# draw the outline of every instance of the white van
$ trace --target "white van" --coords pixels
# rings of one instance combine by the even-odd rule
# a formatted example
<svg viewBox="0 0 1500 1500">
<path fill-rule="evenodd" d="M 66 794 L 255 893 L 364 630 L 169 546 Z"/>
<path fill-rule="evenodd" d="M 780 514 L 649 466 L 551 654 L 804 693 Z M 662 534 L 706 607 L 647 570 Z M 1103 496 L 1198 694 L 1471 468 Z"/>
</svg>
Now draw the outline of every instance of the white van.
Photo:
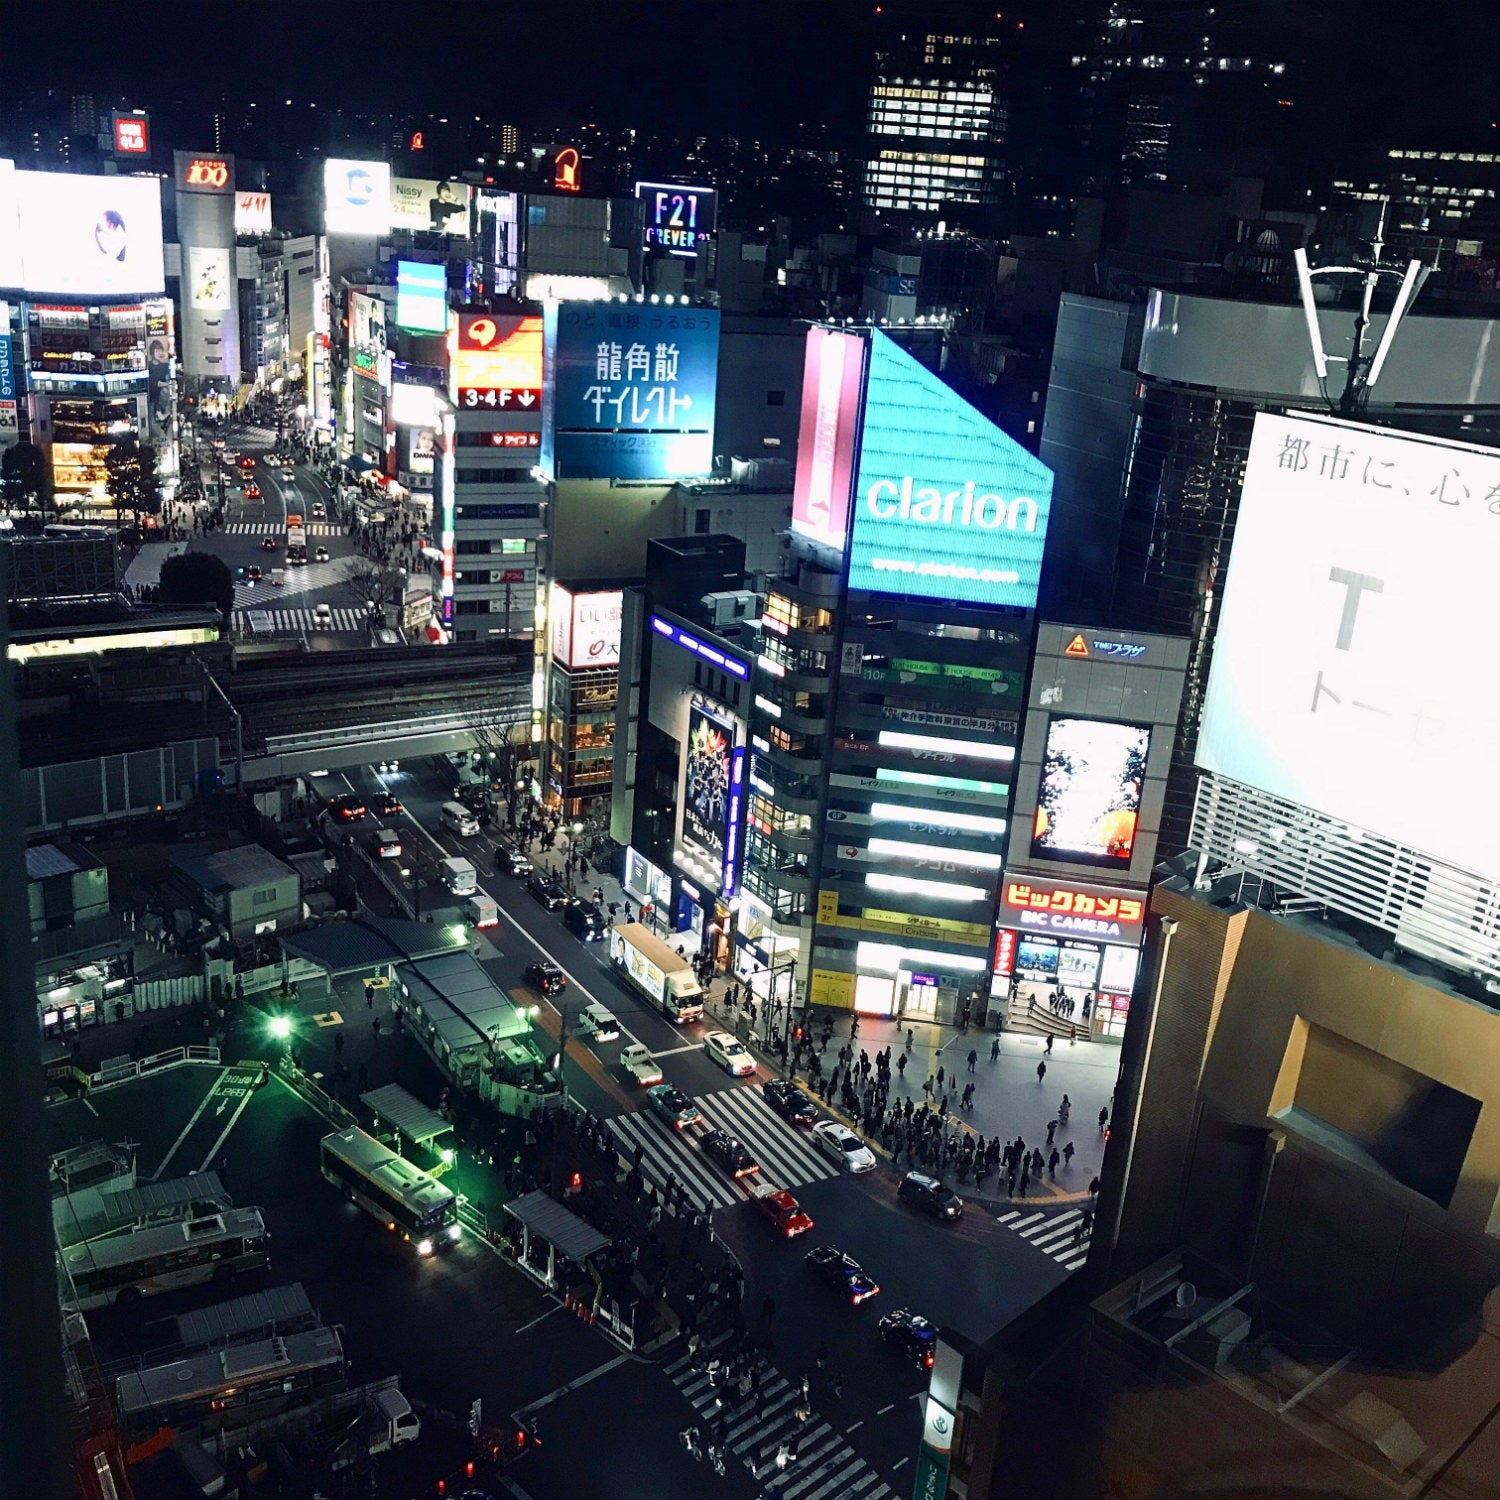
<svg viewBox="0 0 1500 1500">
<path fill-rule="evenodd" d="M 607 1041 L 617 1039 L 620 1034 L 619 1023 L 615 1016 L 603 1006 L 596 1002 L 590 1004 L 581 1012 L 579 1020 L 580 1029 L 587 1033 L 592 1033 L 595 1041 Z"/>
<path fill-rule="evenodd" d="M 462 838 L 479 834 L 479 824 L 475 814 L 461 803 L 450 801 L 441 805 L 441 819 L 444 826 Z"/>
<path fill-rule="evenodd" d="M 457 896 L 472 896 L 477 890 L 477 876 L 473 863 L 460 857 L 450 857 L 439 861 L 439 870 L 443 884 L 450 893 Z"/>
<path fill-rule="evenodd" d="M 478 929 L 499 925 L 499 908 L 494 899 L 485 893 L 476 891 L 465 903 L 464 912 L 466 920 Z"/>
</svg>

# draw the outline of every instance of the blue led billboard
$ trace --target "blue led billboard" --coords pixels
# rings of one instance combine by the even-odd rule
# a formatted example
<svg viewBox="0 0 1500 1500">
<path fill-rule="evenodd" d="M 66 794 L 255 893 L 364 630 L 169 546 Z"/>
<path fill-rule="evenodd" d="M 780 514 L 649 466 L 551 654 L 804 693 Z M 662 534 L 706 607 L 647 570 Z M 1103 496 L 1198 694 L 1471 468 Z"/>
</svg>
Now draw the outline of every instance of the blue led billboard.
<svg viewBox="0 0 1500 1500">
<path fill-rule="evenodd" d="M 546 347 L 541 468 L 548 477 L 626 480 L 670 480 L 709 474 L 712 466 L 720 317 L 718 310 L 601 303 L 547 303 L 545 323 Z"/>
<path fill-rule="evenodd" d="M 448 313 L 445 268 L 439 265 L 399 260 L 397 266 L 396 324 L 408 331 L 442 333 L 447 331 Z"/>
<path fill-rule="evenodd" d="M 1033 607 L 1036 603 L 1053 482 L 1052 472 L 886 336 L 874 330 L 871 340 L 863 434 L 854 496 L 849 588 L 958 603 Z"/>
</svg>

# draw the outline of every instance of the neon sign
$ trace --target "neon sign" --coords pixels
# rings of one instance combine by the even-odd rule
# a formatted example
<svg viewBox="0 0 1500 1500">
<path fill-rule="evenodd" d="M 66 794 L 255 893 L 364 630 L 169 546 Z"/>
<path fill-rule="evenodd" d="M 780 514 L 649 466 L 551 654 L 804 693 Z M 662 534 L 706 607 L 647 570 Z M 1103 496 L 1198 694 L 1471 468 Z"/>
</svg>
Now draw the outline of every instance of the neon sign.
<svg viewBox="0 0 1500 1500">
<path fill-rule="evenodd" d="M 576 148 L 566 147 L 556 153 L 554 160 L 553 188 L 560 191 L 580 192 L 581 184 L 579 179 L 580 155 Z"/>
<path fill-rule="evenodd" d="M 1139 945 L 1143 940 L 1146 905 L 1145 892 L 1119 891 L 1104 887 L 1055 883 L 1044 879 L 1007 877 L 1003 882 L 1000 909 L 1000 924 L 1022 929 L 1113 940 Z"/>
<path fill-rule="evenodd" d="M 214 189 L 224 189 L 228 186 L 230 171 L 227 161 L 221 158 L 197 157 L 190 160 L 183 177 L 184 186 Z"/>
</svg>

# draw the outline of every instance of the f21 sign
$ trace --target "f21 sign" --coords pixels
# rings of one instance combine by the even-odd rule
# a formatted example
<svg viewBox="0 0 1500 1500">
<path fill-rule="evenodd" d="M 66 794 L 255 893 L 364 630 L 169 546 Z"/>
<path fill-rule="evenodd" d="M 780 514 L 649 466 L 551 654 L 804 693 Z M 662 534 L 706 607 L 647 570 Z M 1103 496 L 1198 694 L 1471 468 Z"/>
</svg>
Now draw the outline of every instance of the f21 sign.
<svg viewBox="0 0 1500 1500">
<path fill-rule="evenodd" d="M 712 188 L 653 182 L 637 182 L 635 192 L 644 212 L 644 243 L 647 249 L 661 249 L 674 256 L 690 258 L 697 256 L 703 241 L 713 234 L 716 226 L 717 192 Z"/>
</svg>

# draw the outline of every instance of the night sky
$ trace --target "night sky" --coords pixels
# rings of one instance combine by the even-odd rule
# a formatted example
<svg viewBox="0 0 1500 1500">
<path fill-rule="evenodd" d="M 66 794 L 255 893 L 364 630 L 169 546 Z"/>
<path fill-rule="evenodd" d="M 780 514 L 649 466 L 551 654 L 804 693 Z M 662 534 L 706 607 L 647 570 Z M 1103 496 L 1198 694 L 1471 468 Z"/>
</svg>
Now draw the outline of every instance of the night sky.
<svg viewBox="0 0 1500 1500">
<path fill-rule="evenodd" d="M 492 0 L 219 0 L 219 4 L 131 0 L 79 3 L 10 6 L 3 34 L 8 76 L 69 88 L 121 89 L 150 96 L 316 97 L 320 102 L 442 110 L 469 109 L 534 128 L 576 120 L 676 133 L 732 131 L 786 141 L 806 138 L 802 123 L 818 119 L 843 139 L 857 139 L 876 0 L 554 0 L 547 4 Z M 1260 0 L 1268 35 L 1313 29 L 1317 75 L 1335 132 L 1355 142 L 1368 132 L 1493 148 L 1500 136 L 1495 67 L 1500 54 L 1500 5 L 1462 0 Z M 1037 13 L 1053 20 L 1082 2 L 1053 0 Z M 1038 9 L 1043 0 L 1018 0 L 1012 14 Z M 1143 10 L 1174 0 L 1137 0 Z"/>
</svg>

